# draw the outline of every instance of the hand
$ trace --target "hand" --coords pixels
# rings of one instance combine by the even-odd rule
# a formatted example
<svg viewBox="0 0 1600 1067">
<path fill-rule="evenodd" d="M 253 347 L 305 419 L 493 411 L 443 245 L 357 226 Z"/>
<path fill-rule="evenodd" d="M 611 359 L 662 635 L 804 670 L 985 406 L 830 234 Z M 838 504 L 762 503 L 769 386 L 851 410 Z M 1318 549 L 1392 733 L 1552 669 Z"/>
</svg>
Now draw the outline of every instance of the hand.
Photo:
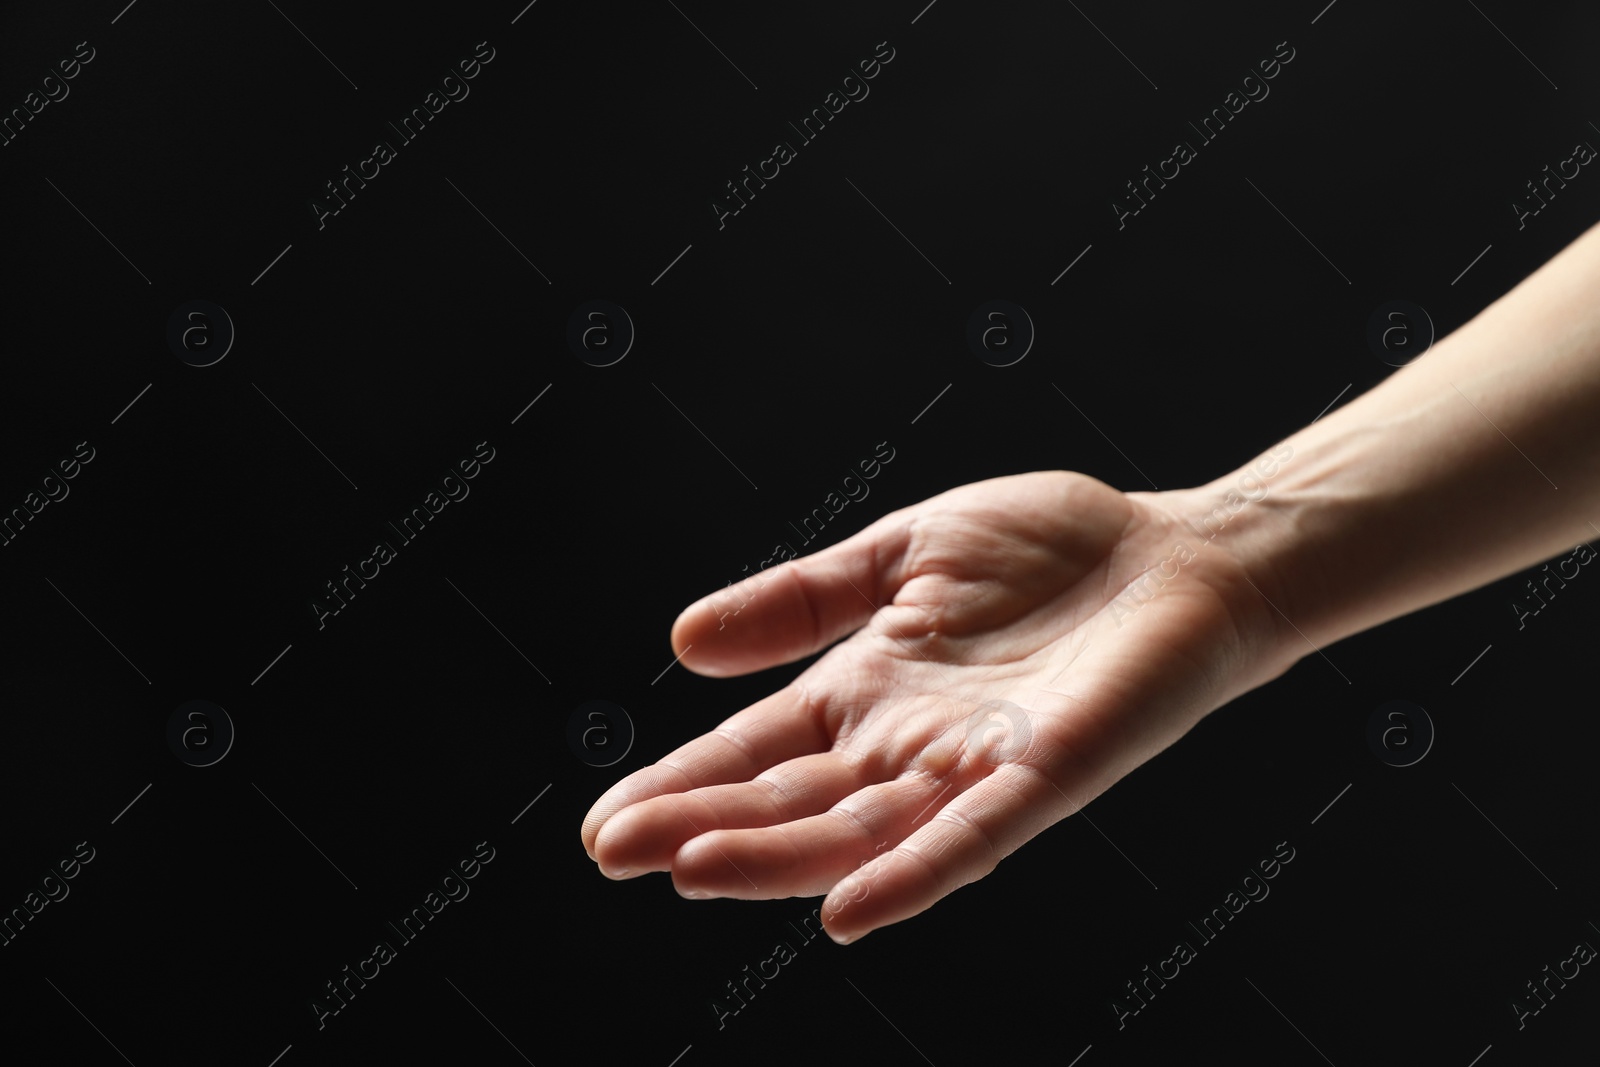
<svg viewBox="0 0 1600 1067">
<path fill-rule="evenodd" d="M 581 828 L 584 847 L 612 879 L 668 870 L 682 896 L 757 899 L 826 894 L 824 927 L 840 943 L 919 913 L 955 889 L 982 877 L 1035 834 L 1072 813 L 1185 733 L 1209 711 L 1281 674 L 1299 657 L 1265 596 L 1265 577 L 1228 552 L 1229 530 L 1209 541 L 1181 516 L 1205 514 L 1188 493 L 1125 494 L 1091 478 L 1067 472 L 1040 472 L 968 484 L 887 516 L 842 543 L 766 572 L 688 608 L 672 627 L 672 645 L 686 667 L 704 675 L 732 676 L 798 660 L 850 635 L 788 685 L 606 791 Z"/>
</svg>

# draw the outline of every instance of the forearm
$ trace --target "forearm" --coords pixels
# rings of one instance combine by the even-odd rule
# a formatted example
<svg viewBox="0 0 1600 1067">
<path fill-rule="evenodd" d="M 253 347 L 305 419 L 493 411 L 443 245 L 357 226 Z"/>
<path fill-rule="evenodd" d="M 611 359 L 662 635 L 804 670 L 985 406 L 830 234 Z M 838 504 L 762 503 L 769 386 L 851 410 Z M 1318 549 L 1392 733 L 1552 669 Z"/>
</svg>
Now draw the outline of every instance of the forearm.
<svg viewBox="0 0 1600 1067">
<path fill-rule="evenodd" d="M 1298 655 L 1405 614 L 1466 592 L 1600 537 L 1600 227 L 1596 226 L 1478 316 L 1365 395 L 1288 438 L 1264 497 L 1246 504 L 1222 534 L 1267 598 L 1300 635 Z M 1183 506 L 1207 514 L 1244 475 L 1248 467 L 1202 487 L 1177 494 Z"/>
</svg>

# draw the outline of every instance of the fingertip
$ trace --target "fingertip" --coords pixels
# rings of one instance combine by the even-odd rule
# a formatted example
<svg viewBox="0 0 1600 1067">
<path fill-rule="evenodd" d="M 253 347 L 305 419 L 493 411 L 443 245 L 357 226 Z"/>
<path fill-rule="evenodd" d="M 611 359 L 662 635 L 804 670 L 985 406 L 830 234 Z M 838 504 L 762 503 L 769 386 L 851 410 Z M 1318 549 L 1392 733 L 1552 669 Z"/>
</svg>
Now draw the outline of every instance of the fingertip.
<svg viewBox="0 0 1600 1067">
<path fill-rule="evenodd" d="M 599 837 L 615 816 L 628 807 L 631 802 L 627 795 L 627 789 L 638 772 L 634 772 L 611 786 L 594 804 L 585 817 L 581 832 L 585 847 L 591 859 L 598 861 L 601 848 Z"/>
<path fill-rule="evenodd" d="M 715 648 L 715 636 L 723 626 L 723 619 L 718 615 L 711 597 L 705 597 L 685 608 L 674 621 L 670 633 L 670 640 L 675 662 L 694 673 L 709 677 L 727 677 L 736 673 L 719 663 Z"/>
<path fill-rule="evenodd" d="M 594 856 L 604 875 L 614 880 L 622 880 L 644 872 L 652 867 L 646 856 L 648 842 L 641 840 L 638 805 L 631 805 L 607 820 L 595 838 Z"/>
<path fill-rule="evenodd" d="M 691 615 L 702 602 L 698 601 L 682 610 L 675 619 L 671 626 L 669 640 L 675 658 L 681 659 L 685 652 L 693 643 L 691 633 L 693 626 Z"/>
<path fill-rule="evenodd" d="M 719 830 L 711 830 L 690 838 L 678 846 L 670 865 L 671 875 L 675 889 L 684 897 L 694 898 L 711 895 L 714 883 L 725 876 L 729 863 L 718 845 Z"/>
<path fill-rule="evenodd" d="M 863 932 L 853 932 L 830 924 L 824 919 L 824 928 L 831 940 L 840 945 L 849 945 L 866 934 Z"/>
<path fill-rule="evenodd" d="M 823 928 L 828 935 L 836 944 L 847 945 L 859 940 L 871 932 L 871 928 L 863 928 L 841 919 L 841 913 L 847 909 L 850 901 L 846 891 L 837 886 L 828 896 L 820 910 Z"/>
<path fill-rule="evenodd" d="M 592 808 L 583 820 L 580 830 L 580 839 L 586 853 L 591 860 L 597 862 L 595 852 L 595 844 L 600 830 L 604 824 L 604 818 L 597 816 L 596 809 Z"/>
</svg>

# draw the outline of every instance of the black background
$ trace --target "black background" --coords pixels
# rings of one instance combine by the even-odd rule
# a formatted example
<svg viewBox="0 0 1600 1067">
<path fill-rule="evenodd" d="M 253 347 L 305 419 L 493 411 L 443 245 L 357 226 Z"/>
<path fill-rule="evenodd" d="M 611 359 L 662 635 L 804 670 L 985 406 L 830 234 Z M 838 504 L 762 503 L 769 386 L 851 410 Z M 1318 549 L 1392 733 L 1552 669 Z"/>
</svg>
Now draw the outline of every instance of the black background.
<svg viewBox="0 0 1600 1067">
<path fill-rule="evenodd" d="M 1149 1064 L 1196 1053 L 1264 1063 L 1591 1063 L 1600 980 L 1588 967 L 1520 1031 L 1511 1001 L 1581 941 L 1598 942 L 1592 663 L 1600 584 L 1587 570 L 1521 630 L 1509 603 L 1531 571 L 1341 643 L 1223 710 L 1115 789 L 931 911 L 844 948 L 818 937 L 721 1028 L 711 1002 L 821 901 L 682 901 L 664 875 L 606 882 L 580 848 L 579 821 L 604 788 L 780 686 L 802 665 L 722 681 L 674 667 L 666 634 L 679 609 L 753 567 L 881 441 L 896 458 L 808 551 L 940 490 L 1003 473 L 1067 467 L 1132 491 L 1207 482 L 1392 372 L 1364 342 L 1369 313 L 1394 298 L 1422 304 L 1442 337 L 1585 230 L 1600 198 L 1587 169 L 1520 230 L 1510 203 L 1579 141 L 1597 142 L 1596 11 L 1579 3 L 1013 4 L 461 4 L 339 12 L 291 3 L 110 2 L 24 5 L 4 15 L 0 108 L 10 110 L 83 40 L 96 56 L 0 153 L 6 330 L 0 508 L 9 511 L 81 440 L 96 457 L 0 554 L 7 654 L 0 910 L 20 907 L 39 877 L 86 840 L 96 858 L 0 952 L 9 1044 L 75 1063 L 345 1063 L 440 1053 L 473 1063 L 1013 1063 Z M 321 1029 L 309 1003 L 480 840 L 496 850 L 470 889 Z M 1271 888 L 1120 1031 L 1112 1001 L 1281 840 L 1296 851 Z M 496 451 L 470 489 L 321 629 L 311 602 L 481 440 Z M 455 102 L 321 228 L 308 205 L 482 40 L 495 54 Z M 885 40 L 895 57 L 796 160 L 720 229 L 709 203 Z M 1121 230 L 1110 202 L 1285 40 L 1295 59 Z M 1021 363 L 993 368 L 966 347 L 967 315 L 996 297 L 1027 308 L 1039 337 Z M 566 345 L 568 314 L 597 297 L 626 307 L 638 337 L 621 363 L 591 367 Z M 221 763 L 187 767 L 166 744 L 167 717 L 192 698 L 225 707 L 238 735 Z M 1368 716 L 1391 698 L 1426 707 L 1438 736 L 1418 765 L 1388 767 L 1366 743 Z M 238 336 L 221 363 L 190 367 L 166 345 L 168 316 L 195 298 L 225 307 Z M 591 698 L 621 704 L 638 733 L 623 761 L 596 770 L 567 744 L 568 716 Z"/>
</svg>

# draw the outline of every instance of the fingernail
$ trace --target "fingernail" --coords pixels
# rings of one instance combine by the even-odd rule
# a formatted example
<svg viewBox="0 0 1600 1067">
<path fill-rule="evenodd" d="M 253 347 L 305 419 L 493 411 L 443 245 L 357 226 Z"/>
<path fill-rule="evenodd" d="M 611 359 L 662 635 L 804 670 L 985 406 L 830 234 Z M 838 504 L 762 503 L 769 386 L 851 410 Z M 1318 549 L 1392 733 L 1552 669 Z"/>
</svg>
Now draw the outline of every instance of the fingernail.
<svg viewBox="0 0 1600 1067">
<path fill-rule="evenodd" d="M 706 899 L 708 895 L 700 890 L 692 889 L 679 889 L 680 896 L 686 899 Z"/>
<path fill-rule="evenodd" d="M 619 879 L 629 876 L 631 872 L 631 868 L 620 868 L 608 869 L 602 868 L 603 872 L 608 878 Z"/>
<path fill-rule="evenodd" d="M 849 935 L 837 933 L 830 930 L 829 935 L 837 944 L 844 945 L 848 944 L 858 939 L 859 935 Z"/>
</svg>

